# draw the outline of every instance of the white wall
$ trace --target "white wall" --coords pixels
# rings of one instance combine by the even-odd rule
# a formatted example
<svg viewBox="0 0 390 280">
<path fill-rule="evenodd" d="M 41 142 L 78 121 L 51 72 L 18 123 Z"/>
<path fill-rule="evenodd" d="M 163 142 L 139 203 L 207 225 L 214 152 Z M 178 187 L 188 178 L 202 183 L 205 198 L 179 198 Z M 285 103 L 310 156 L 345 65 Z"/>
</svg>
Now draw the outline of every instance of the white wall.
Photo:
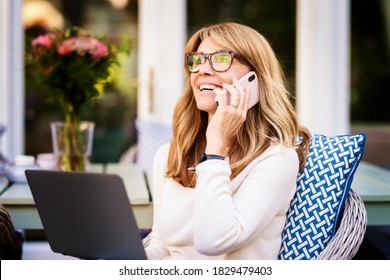
<svg viewBox="0 0 390 280">
<path fill-rule="evenodd" d="M 9 160 L 13 160 L 16 155 L 24 153 L 24 86 L 23 63 L 23 39 L 24 34 L 21 21 L 21 7 L 24 0 L 1 0 L 0 3 L 0 92 L 0 122 L 6 125 L 6 131 L 0 141 L 0 150 Z"/>
</svg>

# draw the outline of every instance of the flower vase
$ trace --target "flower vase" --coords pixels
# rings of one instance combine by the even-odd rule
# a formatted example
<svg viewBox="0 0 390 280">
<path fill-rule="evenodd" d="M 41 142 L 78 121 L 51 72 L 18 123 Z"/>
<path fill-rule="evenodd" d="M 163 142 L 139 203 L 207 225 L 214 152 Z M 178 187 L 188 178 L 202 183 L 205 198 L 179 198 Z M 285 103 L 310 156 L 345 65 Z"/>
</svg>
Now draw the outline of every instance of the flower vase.
<svg viewBox="0 0 390 280">
<path fill-rule="evenodd" d="M 52 122 L 51 127 L 53 150 L 56 161 L 56 169 L 60 171 L 86 171 L 90 162 L 90 158 L 92 153 L 92 147 L 95 123 L 87 121 L 79 121 L 76 119 L 67 117 L 65 122 Z"/>
</svg>

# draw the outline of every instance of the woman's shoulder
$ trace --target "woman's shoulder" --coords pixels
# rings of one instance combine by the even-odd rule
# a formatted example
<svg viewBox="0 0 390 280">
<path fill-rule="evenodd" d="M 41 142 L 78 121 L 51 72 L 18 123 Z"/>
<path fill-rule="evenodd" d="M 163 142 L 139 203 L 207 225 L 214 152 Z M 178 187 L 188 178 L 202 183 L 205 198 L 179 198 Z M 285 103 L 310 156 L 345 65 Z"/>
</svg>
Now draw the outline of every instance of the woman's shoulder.
<svg viewBox="0 0 390 280">
<path fill-rule="evenodd" d="M 277 165 L 283 167 L 291 166 L 292 167 L 297 167 L 299 164 L 299 160 L 298 155 L 295 149 L 290 147 L 287 147 L 281 144 L 276 143 L 269 146 L 258 158 L 254 159 L 250 165 L 256 165 L 261 164 L 267 162 L 272 162 Z"/>
<path fill-rule="evenodd" d="M 276 144 L 272 144 L 265 150 L 264 154 L 265 156 L 269 155 L 278 156 L 286 158 L 298 158 L 298 155 L 295 148 L 285 146 L 281 144 L 277 143 Z"/>
</svg>

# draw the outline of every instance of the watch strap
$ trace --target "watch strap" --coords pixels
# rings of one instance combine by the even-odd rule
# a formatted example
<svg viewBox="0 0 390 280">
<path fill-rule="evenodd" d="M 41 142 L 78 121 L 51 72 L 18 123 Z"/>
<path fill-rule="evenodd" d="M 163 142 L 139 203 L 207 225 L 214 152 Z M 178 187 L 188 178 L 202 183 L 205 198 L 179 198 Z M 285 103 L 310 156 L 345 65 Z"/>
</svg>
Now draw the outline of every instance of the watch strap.
<svg viewBox="0 0 390 280">
<path fill-rule="evenodd" d="M 203 162 L 207 160 L 214 159 L 223 160 L 226 158 L 223 156 L 212 154 L 208 154 L 204 153 L 200 156 L 199 161 L 199 163 Z"/>
</svg>

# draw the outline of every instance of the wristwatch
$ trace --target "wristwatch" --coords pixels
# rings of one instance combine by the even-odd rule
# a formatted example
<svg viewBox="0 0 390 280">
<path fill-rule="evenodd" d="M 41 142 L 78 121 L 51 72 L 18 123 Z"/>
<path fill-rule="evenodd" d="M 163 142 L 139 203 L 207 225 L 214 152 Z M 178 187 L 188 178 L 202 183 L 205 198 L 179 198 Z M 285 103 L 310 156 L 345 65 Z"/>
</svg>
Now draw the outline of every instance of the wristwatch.
<svg viewBox="0 0 390 280">
<path fill-rule="evenodd" d="M 226 158 L 223 156 L 203 153 L 200 157 L 199 159 L 199 163 L 201 163 L 207 160 L 214 159 L 224 160 Z"/>
</svg>

